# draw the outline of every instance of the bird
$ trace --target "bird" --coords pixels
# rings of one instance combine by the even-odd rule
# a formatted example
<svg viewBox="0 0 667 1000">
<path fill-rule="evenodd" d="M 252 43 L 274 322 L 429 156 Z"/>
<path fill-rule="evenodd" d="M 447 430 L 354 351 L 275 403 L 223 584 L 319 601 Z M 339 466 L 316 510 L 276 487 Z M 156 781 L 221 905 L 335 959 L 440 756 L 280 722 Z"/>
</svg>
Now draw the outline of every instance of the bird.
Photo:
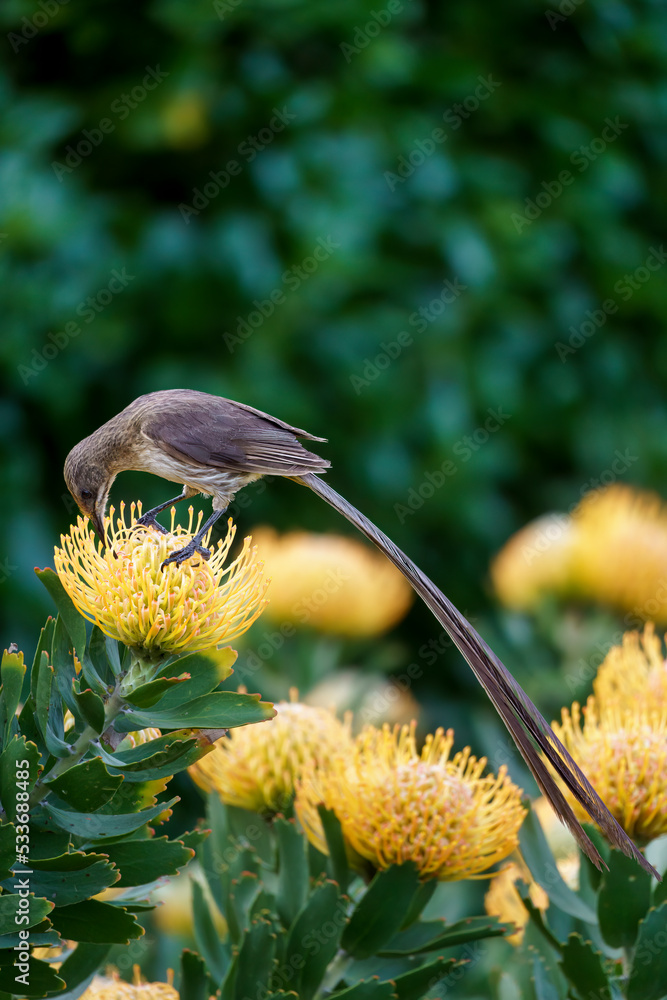
<svg viewBox="0 0 667 1000">
<path fill-rule="evenodd" d="M 458 648 L 495 707 L 540 788 L 561 821 L 568 827 L 581 849 L 600 870 L 607 864 L 579 821 L 548 765 L 615 847 L 659 879 L 659 875 L 614 818 L 573 758 L 504 664 L 448 598 L 390 538 L 322 478 L 331 463 L 307 449 L 302 442 L 326 441 L 249 405 L 192 389 L 169 389 L 143 394 L 71 449 L 64 463 L 64 481 L 83 515 L 89 518 L 102 543 L 106 545 L 105 521 L 109 492 L 117 475 L 128 470 L 147 472 L 181 485 L 183 492 L 146 512 L 136 523 L 165 531 L 155 516 L 178 501 L 202 494 L 212 497 L 212 513 L 185 547 L 171 554 L 162 566 L 199 556 L 207 560 L 211 551 L 203 544 L 207 532 L 225 511 L 239 489 L 264 476 L 282 476 L 311 490 L 365 535 L 400 570 Z"/>
</svg>

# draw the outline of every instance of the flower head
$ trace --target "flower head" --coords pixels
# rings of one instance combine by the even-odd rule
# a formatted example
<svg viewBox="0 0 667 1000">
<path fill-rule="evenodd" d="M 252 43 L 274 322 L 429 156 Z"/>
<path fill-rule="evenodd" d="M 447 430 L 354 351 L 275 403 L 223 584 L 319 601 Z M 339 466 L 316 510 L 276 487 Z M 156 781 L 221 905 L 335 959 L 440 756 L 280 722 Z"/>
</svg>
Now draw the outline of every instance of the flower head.
<svg viewBox="0 0 667 1000">
<path fill-rule="evenodd" d="M 186 649 L 190 652 L 203 650 L 242 635 L 263 610 L 266 584 L 262 585 L 262 570 L 246 537 L 241 554 L 224 569 L 224 564 L 236 531 L 230 519 L 226 538 L 218 542 L 208 561 L 199 556 L 185 561 L 179 566 L 172 562 L 163 569 L 162 564 L 169 554 L 183 547 L 193 536 L 193 515 L 191 507 L 188 527 L 174 526 L 173 510 L 171 531 L 165 533 L 136 525 L 134 503 L 131 508 L 130 524 L 126 524 L 124 504 L 116 522 L 113 507 L 110 512 L 110 545 L 105 549 L 97 542 L 87 521 L 81 516 L 67 535 L 60 536 L 62 547 L 55 549 L 55 566 L 63 586 L 82 615 L 99 626 L 104 633 L 138 650 L 148 658 Z"/>
<path fill-rule="evenodd" d="M 412 603 L 412 590 L 400 572 L 381 554 L 355 539 L 331 534 L 313 534 L 305 532 L 292 532 L 280 536 L 272 529 L 260 526 L 252 532 L 260 556 L 272 581 L 272 600 L 267 613 L 272 620 L 283 623 L 305 624 L 329 633 L 348 636 L 374 636 L 385 632 L 403 618 Z"/>
<path fill-rule="evenodd" d="M 416 750 L 415 725 L 364 729 L 349 749 L 334 756 L 329 765 L 316 771 L 307 767 L 297 785 L 296 812 L 309 839 L 322 853 L 328 853 L 317 807 L 321 803 L 336 813 L 348 846 L 379 869 L 412 861 L 424 879 L 454 880 L 474 877 L 505 857 L 517 846 L 519 829 L 526 813 L 520 803 L 521 790 L 510 781 L 503 766 L 497 776 L 483 774 L 487 760 L 472 757 L 468 748 L 450 757 L 454 734 L 440 730 L 427 737 L 421 753 Z"/>
<path fill-rule="evenodd" d="M 216 741 L 214 750 L 189 768 L 189 773 L 198 785 L 208 792 L 217 792 L 223 802 L 253 811 L 275 813 L 287 807 L 293 798 L 296 777 L 308 762 L 319 768 L 327 763 L 331 756 L 350 743 L 349 718 L 343 724 L 328 710 L 299 703 L 294 689 L 291 702 L 278 702 L 275 706 L 277 715 L 269 722 L 235 729 L 226 737 Z"/>
<path fill-rule="evenodd" d="M 564 514 L 550 515 L 532 522 L 511 538 L 495 559 L 491 570 L 497 594 L 506 605 L 519 609 L 529 609 L 535 606 L 546 593 L 595 601 L 617 610 L 631 612 L 642 620 L 667 621 L 667 591 L 664 585 L 664 568 L 667 563 L 667 508 L 657 495 L 617 484 L 601 490 L 590 490 L 569 517 Z"/>
<path fill-rule="evenodd" d="M 599 669 L 593 685 L 594 694 L 599 704 L 603 705 L 615 703 L 628 706 L 632 703 L 640 702 L 649 708 L 667 705 L 667 665 L 660 640 L 655 634 L 653 623 L 647 623 L 642 634 L 635 631 L 624 633 L 621 645 L 612 646 Z"/>
<path fill-rule="evenodd" d="M 139 972 L 138 966 L 134 966 L 134 975 L 132 984 L 122 979 L 114 968 L 105 976 L 96 976 L 90 985 L 82 996 L 81 1000 L 179 1000 L 179 994 L 173 985 L 173 972 L 169 970 L 167 983 L 161 982 L 143 982 Z"/>
<path fill-rule="evenodd" d="M 554 730 L 597 790 L 612 814 L 631 838 L 647 842 L 667 832 L 667 704 L 651 709 L 643 700 L 613 701 L 600 706 L 591 695 L 582 714 L 579 704 L 575 702 L 570 710 L 562 709 L 562 724 L 553 723 Z M 574 811 L 583 822 L 590 818 L 570 796 Z"/>
</svg>

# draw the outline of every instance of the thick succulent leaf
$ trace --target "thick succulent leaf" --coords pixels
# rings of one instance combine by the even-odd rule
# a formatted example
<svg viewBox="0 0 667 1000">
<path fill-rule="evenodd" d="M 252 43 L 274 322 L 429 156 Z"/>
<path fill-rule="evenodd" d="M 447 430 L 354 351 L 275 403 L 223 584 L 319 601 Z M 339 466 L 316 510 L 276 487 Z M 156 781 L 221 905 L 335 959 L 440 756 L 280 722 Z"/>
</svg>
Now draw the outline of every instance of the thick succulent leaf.
<svg viewBox="0 0 667 1000">
<path fill-rule="evenodd" d="M 609 869 L 604 872 L 598 896 L 598 915 L 600 930 L 606 943 L 615 948 L 629 948 L 633 946 L 637 937 L 640 922 L 645 916 L 651 903 L 651 876 L 634 861 L 616 850 L 612 850 L 609 855 Z"/>
<path fill-rule="evenodd" d="M 49 993 L 62 990 L 64 982 L 60 975 L 50 965 L 31 956 L 28 963 L 29 968 L 25 973 L 12 964 L 0 964 L 0 990 L 29 998 L 45 997 Z M 10 952 L 13 962 L 14 952 Z M 17 975 L 22 977 L 19 982 Z"/>
<path fill-rule="evenodd" d="M 102 733 L 105 728 L 105 708 L 104 701 L 93 691 L 89 687 L 81 691 L 78 679 L 72 681 L 72 696 L 78 711 L 87 724 L 98 734 Z"/>
<path fill-rule="evenodd" d="M 52 901 L 57 906 L 65 906 L 86 900 L 117 882 L 119 874 L 103 855 L 73 852 L 45 860 L 31 860 L 33 873 L 30 877 L 30 887 L 35 893 Z"/>
<path fill-rule="evenodd" d="M 571 934 L 562 949 L 560 965 L 565 976 L 578 994 L 585 998 L 596 996 L 606 997 L 611 996 L 609 979 L 605 967 L 602 955 L 594 949 L 590 941 L 586 941 L 578 934 Z"/>
<path fill-rule="evenodd" d="M 256 919 L 250 926 L 245 935 L 237 957 L 234 993 L 236 1000 L 244 1000 L 255 995 L 263 987 L 267 989 L 273 967 L 276 943 L 276 936 L 271 923 L 263 919 Z"/>
<path fill-rule="evenodd" d="M 17 792 L 21 792 L 22 798 L 25 791 L 32 788 L 38 776 L 38 768 L 40 755 L 34 743 L 27 742 L 23 735 L 19 736 L 14 735 L 5 747 L 0 756 L 0 795 L 6 816 L 11 821 L 16 821 Z M 16 766 L 27 759 L 30 777 L 27 781 L 27 788 L 23 789 L 23 783 L 17 786 L 17 770 L 27 770 Z"/>
<path fill-rule="evenodd" d="M 230 676 L 233 665 L 237 658 L 238 653 L 229 646 L 220 649 L 214 648 L 204 652 L 187 654 L 172 661 L 159 672 L 158 678 L 170 678 L 186 673 L 190 675 L 189 679 L 178 686 L 178 688 L 167 692 L 158 706 L 159 711 L 177 708 L 187 702 L 203 696 L 215 690 L 219 684 Z"/>
<path fill-rule="evenodd" d="M 121 775 L 111 775 L 100 757 L 79 763 L 48 783 L 49 788 L 53 789 L 61 800 L 78 812 L 91 813 L 98 809 L 113 797 L 124 779 Z"/>
<path fill-rule="evenodd" d="M 32 665 L 30 681 L 31 685 L 31 692 L 34 699 L 35 688 L 37 681 L 40 667 L 45 662 L 49 662 L 56 622 L 55 618 L 49 616 L 44 626 L 41 630 Z M 42 656 L 46 653 L 46 657 Z"/>
<path fill-rule="evenodd" d="M 93 899 L 88 900 L 63 907 L 57 907 L 50 916 L 54 928 L 60 932 L 63 938 L 96 944 L 127 944 L 132 939 L 138 938 L 145 932 L 134 916 L 121 907 Z"/>
<path fill-rule="evenodd" d="M 306 902 L 308 890 L 309 877 L 307 841 L 294 822 L 279 817 L 274 820 L 273 827 L 278 839 L 279 875 L 276 896 L 277 912 L 284 926 L 288 929 Z"/>
<path fill-rule="evenodd" d="M 76 997 L 84 990 L 98 971 L 102 968 L 110 949 L 108 945 L 92 944 L 81 941 L 65 960 L 58 973 L 65 981 L 67 985 L 67 993 L 59 995 L 59 1000 L 74 1000 L 73 992 Z"/>
<path fill-rule="evenodd" d="M 340 822 L 333 811 L 326 809 L 324 805 L 319 805 L 318 809 L 329 852 L 329 861 L 330 873 L 339 886 L 342 893 L 347 891 L 351 875 L 348 863 L 345 843 Z"/>
<path fill-rule="evenodd" d="M 138 711 L 128 712 L 116 720 L 115 727 L 119 732 L 128 732 L 154 726 L 164 730 L 186 728 L 231 728 L 264 721 L 274 718 L 275 710 L 271 704 L 260 701 L 260 695 L 249 695 L 226 691 L 215 691 L 185 704 L 173 707 L 165 711 L 152 710 L 149 714 Z"/>
<path fill-rule="evenodd" d="M 22 652 L 4 650 L 0 664 L 0 677 L 2 688 L 0 695 L 0 731 L 3 735 L 2 744 L 6 746 L 17 727 L 15 716 L 20 701 L 26 669 Z"/>
<path fill-rule="evenodd" d="M 415 969 L 395 977 L 390 981 L 398 1000 L 418 1000 L 436 987 L 451 971 L 454 966 L 462 964 L 451 958 L 447 959 L 439 957 L 434 960 Z"/>
<path fill-rule="evenodd" d="M 170 808 L 179 800 L 176 796 L 168 802 L 158 804 L 150 808 L 134 813 L 117 814 L 87 813 L 71 812 L 58 807 L 49 800 L 45 800 L 44 807 L 57 825 L 63 829 L 88 840 L 116 839 L 133 832 L 151 821 Z"/>
<path fill-rule="evenodd" d="M 54 670 L 54 686 L 58 691 L 68 707 L 73 712 L 76 721 L 80 719 L 80 714 L 73 691 L 73 684 L 78 681 L 76 668 L 74 660 L 72 642 L 62 617 L 59 614 L 54 629 L 49 661 Z"/>
<path fill-rule="evenodd" d="M 415 923 L 393 936 L 378 952 L 381 956 L 394 957 L 412 955 L 456 946 L 473 941 L 491 937 L 501 936 L 512 928 L 499 922 L 497 918 L 489 916 L 478 916 L 464 919 L 449 925 L 443 920 L 438 920 Z"/>
<path fill-rule="evenodd" d="M 8 822 L 4 822 L 0 824 L 0 881 L 3 881 L 10 876 L 10 870 L 16 861 L 17 855 L 16 848 L 17 844 L 16 839 L 16 829 L 13 823 Z"/>
<path fill-rule="evenodd" d="M 393 866 L 376 874 L 354 910 L 342 936 L 342 947 L 350 954 L 357 958 L 367 958 L 381 950 L 398 931 L 414 896 L 419 888 L 419 876 L 415 866 L 410 863 Z"/>
<path fill-rule="evenodd" d="M 35 573 L 40 581 L 46 588 L 53 600 L 63 621 L 71 640 L 79 660 L 83 660 L 86 644 L 86 635 L 85 620 L 78 612 L 54 570 L 47 568 L 42 570 L 35 569 Z"/>
<path fill-rule="evenodd" d="M 332 1000 L 340 998 L 343 1000 L 397 1000 L 397 996 L 393 984 L 389 981 L 381 982 L 377 976 L 370 979 L 362 981 L 348 988 L 330 995 Z"/>
<path fill-rule="evenodd" d="M 215 982 L 219 984 L 227 974 L 230 964 L 230 953 L 225 943 L 221 940 L 219 932 L 215 925 L 205 896 L 202 887 L 196 880 L 192 878 L 192 902 L 194 921 L 194 933 L 197 946 L 204 958 L 208 968 Z"/>
<path fill-rule="evenodd" d="M 667 903 L 664 903 L 650 911 L 640 924 L 639 931 L 627 988 L 627 1000 L 659 1000 L 667 995 Z"/>
<path fill-rule="evenodd" d="M 181 955 L 181 974 L 179 988 L 179 1000 L 208 1000 L 210 995 L 209 980 L 205 962 L 197 953 L 189 949 L 184 949 Z"/>
<path fill-rule="evenodd" d="M 51 901 L 38 897 L 33 893 L 25 897 L 18 896 L 18 892 L 11 892 L 7 891 L 0 895 L 0 934 L 14 933 L 18 929 L 36 926 L 53 910 L 54 905 Z M 20 889 L 22 879 L 18 875 L 12 880 Z M 31 879 L 26 876 L 27 887 L 31 887 Z"/>
<path fill-rule="evenodd" d="M 143 839 L 135 839 L 105 846 L 104 852 L 121 873 L 121 878 L 116 884 L 119 888 L 144 884 L 148 872 L 152 879 L 176 875 L 194 856 L 194 850 L 177 841 L 171 841 L 166 837 Z"/>
<path fill-rule="evenodd" d="M 122 774 L 126 781 L 132 782 L 158 779 L 170 776 L 190 766 L 211 750 L 214 743 L 226 730 L 179 730 L 128 750 L 112 754 L 100 746 L 98 752 L 112 774 Z"/>
<path fill-rule="evenodd" d="M 535 882 L 546 891 L 552 904 L 571 916 L 592 924 L 597 924 L 597 915 L 579 896 L 568 887 L 561 876 L 540 824 L 534 812 L 529 810 L 521 828 L 519 836 L 522 855 Z"/>
<path fill-rule="evenodd" d="M 297 970 L 297 978 L 290 984 L 302 1000 L 310 1000 L 318 990 L 327 967 L 338 951 L 341 933 L 346 921 L 347 904 L 339 894 L 337 884 L 325 880 L 313 889 L 304 907 L 290 928 L 285 951 L 284 967 Z"/>
</svg>

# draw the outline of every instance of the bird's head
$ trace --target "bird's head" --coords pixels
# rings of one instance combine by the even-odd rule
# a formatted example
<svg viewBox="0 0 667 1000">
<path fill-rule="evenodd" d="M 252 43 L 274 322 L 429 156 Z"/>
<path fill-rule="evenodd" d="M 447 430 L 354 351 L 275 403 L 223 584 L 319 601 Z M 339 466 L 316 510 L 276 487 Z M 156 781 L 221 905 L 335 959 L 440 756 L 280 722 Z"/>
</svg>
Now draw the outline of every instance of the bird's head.
<svg viewBox="0 0 667 1000">
<path fill-rule="evenodd" d="M 108 495 L 115 477 L 90 444 L 90 439 L 86 439 L 74 447 L 67 456 L 64 468 L 64 477 L 67 486 L 82 513 L 90 519 L 97 534 L 104 544 L 107 544 L 104 527 L 104 522 Z"/>
</svg>

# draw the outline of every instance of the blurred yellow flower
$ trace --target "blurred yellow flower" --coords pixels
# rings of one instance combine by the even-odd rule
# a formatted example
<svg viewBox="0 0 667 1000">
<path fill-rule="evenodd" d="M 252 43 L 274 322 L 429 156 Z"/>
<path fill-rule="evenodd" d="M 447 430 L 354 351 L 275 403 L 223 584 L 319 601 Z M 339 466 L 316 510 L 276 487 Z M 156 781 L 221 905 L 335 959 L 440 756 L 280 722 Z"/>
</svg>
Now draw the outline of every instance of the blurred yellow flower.
<svg viewBox="0 0 667 1000">
<path fill-rule="evenodd" d="M 599 704 L 604 705 L 616 702 L 627 707 L 630 703 L 640 702 L 650 709 L 667 705 L 667 667 L 660 639 L 656 636 L 653 623 L 647 623 L 642 634 L 635 631 L 624 633 L 622 644 L 611 648 L 600 667 L 593 683 L 594 694 Z"/>
<path fill-rule="evenodd" d="M 252 531 L 259 555 L 272 582 L 271 602 L 266 615 L 273 621 L 280 624 L 307 625 L 332 634 L 356 637 L 374 636 L 385 632 L 403 618 L 412 603 L 413 593 L 405 578 L 382 554 L 351 538 L 330 534 L 295 532 L 279 535 L 272 528 L 258 527 Z"/>
<path fill-rule="evenodd" d="M 121 503 L 121 515 L 115 523 L 113 507 L 110 512 L 110 546 L 104 550 L 96 540 L 87 520 L 81 516 L 67 535 L 61 536 L 62 548 L 55 548 L 55 566 L 63 586 L 82 615 L 99 626 L 104 633 L 139 651 L 147 659 L 186 650 L 190 652 L 203 650 L 238 637 L 246 631 L 263 610 L 266 583 L 262 584 L 262 569 L 248 538 L 244 540 L 242 551 L 227 567 L 223 567 L 236 531 L 230 519 L 226 538 L 218 542 L 208 561 L 200 557 L 188 559 L 179 566 L 172 562 L 163 569 L 162 564 L 168 555 L 187 544 L 193 535 L 193 513 L 191 507 L 188 527 L 174 526 L 173 511 L 171 531 L 166 533 L 135 525 L 135 505 L 131 506 L 130 524 L 126 524 L 124 507 Z"/>
<path fill-rule="evenodd" d="M 636 490 L 626 486 L 616 484 L 602 490 L 595 490 L 585 495 L 570 517 L 565 514 L 552 514 L 532 522 L 511 538 L 495 558 L 491 568 L 493 584 L 500 600 L 509 607 L 527 611 L 536 606 L 546 593 L 595 601 L 620 611 L 632 613 L 639 622 L 649 619 L 667 622 L 667 508 L 656 494 Z"/>
<path fill-rule="evenodd" d="M 323 708 L 312 707 L 298 702 L 296 690 L 291 690 L 291 702 L 278 702 L 275 707 L 277 715 L 268 722 L 232 730 L 228 736 L 217 741 L 213 750 L 188 769 L 193 780 L 206 792 L 217 792 L 223 802 L 261 813 L 275 813 L 286 808 L 292 801 L 296 777 L 309 761 L 316 767 L 324 766 L 332 755 L 351 742 L 349 731 L 350 719 L 340 722 L 333 713 Z"/>
<path fill-rule="evenodd" d="M 547 894 L 538 884 L 533 881 L 525 864 L 521 860 L 509 862 L 492 878 L 484 900 L 485 910 L 490 916 L 496 916 L 503 922 L 513 923 L 517 929 L 515 933 L 508 935 L 506 939 L 517 947 L 522 941 L 529 914 L 515 885 L 518 880 L 524 881 L 528 887 L 530 898 L 534 906 L 544 912 L 548 909 L 549 899 Z"/>
<path fill-rule="evenodd" d="M 419 715 L 420 707 L 409 688 L 413 681 L 407 672 L 389 679 L 384 675 L 349 668 L 335 670 L 308 692 L 307 704 L 333 707 L 340 716 L 347 711 L 353 711 L 353 732 L 366 724 L 381 725 L 386 722 L 391 725 L 408 723 Z M 420 667 L 416 676 L 423 672 Z"/>
<path fill-rule="evenodd" d="M 478 876 L 517 847 L 519 829 L 526 813 L 520 802 L 522 791 L 510 781 L 503 766 L 497 776 L 483 774 L 487 761 L 471 756 L 469 747 L 449 758 L 455 734 L 440 729 L 427 737 L 421 753 L 417 752 L 414 725 L 401 727 L 365 728 L 350 747 L 334 756 L 326 767 L 316 770 L 306 766 L 297 784 L 295 811 L 309 839 L 321 853 L 328 853 L 317 807 L 321 803 L 337 815 L 348 847 L 379 869 L 412 861 L 424 879 L 456 880 Z"/>
<path fill-rule="evenodd" d="M 134 965 L 133 983 L 122 980 L 115 969 L 110 969 L 106 976 L 96 976 L 88 988 L 81 996 L 81 1000 L 179 1000 L 179 993 L 173 986 L 173 972 L 169 970 L 167 983 L 161 982 L 150 983 L 142 981 L 138 966 Z"/>
<path fill-rule="evenodd" d="M 667 706 L 664 702 L 653 709 L 642 700 L 612 701 L 599 706 L 591 695 L 582 714 L 579 704 L 575 702 L 570 709 L 562 709 L 562 724 L 553 723 L 554 730 L 597 790 L 610 811 L 631 838 L 645 843 L 667 833 Z M 590 821 L 580 805 L 568 795 L 576 814 L 583 821 Z"/>
</svg>

